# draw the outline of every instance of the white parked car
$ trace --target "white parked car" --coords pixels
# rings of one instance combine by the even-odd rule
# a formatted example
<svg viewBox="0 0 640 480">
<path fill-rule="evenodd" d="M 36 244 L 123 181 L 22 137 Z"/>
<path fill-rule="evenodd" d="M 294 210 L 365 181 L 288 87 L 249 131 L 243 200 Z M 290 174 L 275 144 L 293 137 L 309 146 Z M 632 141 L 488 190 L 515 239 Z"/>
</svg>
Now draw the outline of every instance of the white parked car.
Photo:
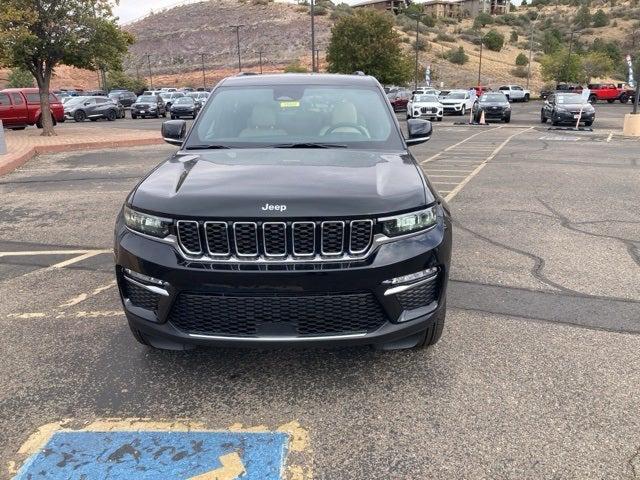
<svg viewBox="0 0 640 480">
<path fill-rule="evenodd" d="M 407 106 L 407 119 L 412 118 L 424 118 L 433 120 L 442 121 L 444 109 L 443 105 L 440 102 L 436 94 L 414 94 Z"/>
<path fill-rule="evenodd" d="M 424 94 L 439 95 L 440 91 L 432 87 L 419 87 L 411 93 L 415 95 L 420 94 Z"/>
<path fill-rule="evenodd" d="M 528 102 L 530 99 L 530 91 L 525 89 L 521 86 L 517 85 L 503 85 L 498 88 L 507 98 L 510 102 L 517 101 L 521 101 Z"/>
<path fill-rule="evenodd" d="M 472 109 L 475 99 L 470 96 L 469 91 L 463 90 L 452 90 L 445 96 L 440 98 L 440 102 L 442 103 L 444 109 L 444 113 L 447 113 L 459 115 L 464 115 Z"/>
</svg>

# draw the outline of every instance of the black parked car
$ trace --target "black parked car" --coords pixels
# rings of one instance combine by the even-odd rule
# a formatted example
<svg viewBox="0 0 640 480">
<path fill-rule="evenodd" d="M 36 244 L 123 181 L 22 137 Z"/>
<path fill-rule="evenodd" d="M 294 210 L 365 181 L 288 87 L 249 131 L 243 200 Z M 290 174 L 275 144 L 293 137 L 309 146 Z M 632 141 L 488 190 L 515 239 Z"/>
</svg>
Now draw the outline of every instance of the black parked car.
<svg viewBox="0 0 640 480">
<path fill-rule="evenodd" d="M 478 123 L 481 119 L 483 111 L 484 113 L 485 121 L 497 120 L 509 123 L 511 119 L 511 107 L 509 101 L 505 95 L 499 91 L 495 93 L 485 93 L 474 103 L 473 108 L 474 121 Z"/>
<path fill-rule="evenodd" d="M 144 344 L 167 349 L 183 349 L 195 344 L 245 346 L 373 344 L 384 349 L 423 347 L 437 343 L 445 322 L 447 281 L 449 274 L 452 227 L 448 206 L 429 182 L 407 147 L 430 140 L 431 122 L 420 119 L 408 119 L 406 139 L 380 84 L 372 77 L 357 75 L 309 75 L 231 76 L 218 84 L 188 133 L 185 120 L 170 120 L 163 123 L 162 136 L 180 149 L 158 166 L 129 194 L 117 220 L 115 232 L 116 275 L 123 306 L 135 339 Z"/>
<path fill-rule="evenodd" d="M 198 114 L 200 110 L 202 105 L 190 96 L 185 96 L 175 100 L 170 109 L 171 118 L 174 119 L 184 117 L 190 117 L 195 119 Z"/>
<path fill-rule="evenodd" d="M 133 92 L 125 90 L 112 90 L 108 95 L 113 101 L 121 103 L 124 107 L 128 108 L 136 101 L 137 97 Z"/>
<path fill-rule="evenodd" d="M 164 102 L 167 110 L 170 110 L 171 105 L 178 99 L 181 98 L 185 96 L 185 94 L 181 92 L 161 92 L 160 95 Z"/>
<path fill-rule="evenodd" d="M 96 97 L 82 96 L 80 97 L 73 97 L 64 103 L 64 110 L 65 118 L 72 119 L 78 122 L 82 122 L 88 119 L 95 122 L 99 119 L 105 119 L 112 121 L 121 118 L 122 111 L 120 107 L 109 98 L 105 97 Z"/>
<path fill-rule="evenodd" d="M 161 116 L 166 117 L 166 110 L 164 102 L 159 95 L 143 95 L 138 97 L 135 103 L 131 105 L 131 115 L 132 119 L 136 119 L 139 117 L 153 117 L 157 118 Z"/>
<path fill-rule="evenodd" d="M 587 126 L 591 126 L 595 119 L 595 108 L 587 101 L 583 99 L 581 94 L 573 93 L 562 93 L 556 92 L 548 96 L 541 110 L 541 123 L 546 123 L 549 119 L 553 125 L 566 124 L 576 124 L 578 119 Z"/>
</svg>

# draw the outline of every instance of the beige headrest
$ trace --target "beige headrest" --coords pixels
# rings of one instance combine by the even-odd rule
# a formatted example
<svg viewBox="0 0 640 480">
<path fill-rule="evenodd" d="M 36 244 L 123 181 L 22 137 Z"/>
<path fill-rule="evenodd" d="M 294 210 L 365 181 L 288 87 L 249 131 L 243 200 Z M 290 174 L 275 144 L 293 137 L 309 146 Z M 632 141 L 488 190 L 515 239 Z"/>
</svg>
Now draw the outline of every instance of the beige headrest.
<svg viewBox="0 0 640 480">
<path fill-rule="evenodd" d="M 251 116 L 249 120 L 249 126 L 255 128 L 263 128 L 263 129 L 275 127 L 276 121 L 276 115 L 274 111 L 269 107 L 265 105 L 257 105 L 253 107 Z"/>
<path fill-rule="evenodd" d="M 335 125 L 342 124 L 346 124 L 353 125 L 358 123 L 357 120 L 358 118 L 357 111 L 354 105 L 350 103 L 340 103 L 334 107 L 332 114 L 332 124 Z"/>
</svg>

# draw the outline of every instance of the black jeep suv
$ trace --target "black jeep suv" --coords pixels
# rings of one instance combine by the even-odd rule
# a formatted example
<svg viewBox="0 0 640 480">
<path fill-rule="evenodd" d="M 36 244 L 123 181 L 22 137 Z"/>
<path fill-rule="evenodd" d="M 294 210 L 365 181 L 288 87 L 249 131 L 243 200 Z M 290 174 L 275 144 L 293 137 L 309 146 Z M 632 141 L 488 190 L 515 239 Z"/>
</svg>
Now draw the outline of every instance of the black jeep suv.
<svg viewBox="0 0 640 480">
<path fill-rule="evenodd" d="M 285 74 L 230 77 L 219 83 L 188 133 L 183 120 L 166 121 L 162 128 L 163 138 L 181 149 L 154 169 L 130 193 L 117 220 L 115 235 L 116 274 L 122 301 L 133 334 L 139 342 L 159 348 L 180 349 L 196 345 L 268 346 L 285 345 L 309 346 L 371 344 L 384 349 L 419 347 L 435 344 L 441 336 L 446 314 L 446 292 L 451 250 L 451 220 L 447 206 L 425 176 L 407 147 L 430 139 L 432 123 L 418 119 L 408 119 L 408 138 L 404 138 L 391 106 L 378 82 L 372 77 L 353 75 Z"/>
</svg>

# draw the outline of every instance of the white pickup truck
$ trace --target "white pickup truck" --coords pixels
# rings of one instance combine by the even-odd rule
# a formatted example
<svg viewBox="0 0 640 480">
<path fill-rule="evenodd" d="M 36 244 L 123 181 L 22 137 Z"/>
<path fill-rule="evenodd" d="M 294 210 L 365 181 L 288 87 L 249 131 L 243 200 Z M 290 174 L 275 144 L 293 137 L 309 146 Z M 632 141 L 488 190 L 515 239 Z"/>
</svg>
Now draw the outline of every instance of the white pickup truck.
<svg viewBox="0 0 640 480">
<path fill-rule="evenodd" d="M 510 102 L 517 101 L 521 101 L 528 102 L 530 99 L 530 91 L 525 89 L 521 86 L 517 85 L 504 85 L 500 86 L 498 90 L 502 91 L 507 98 Z"/>
</svg>

